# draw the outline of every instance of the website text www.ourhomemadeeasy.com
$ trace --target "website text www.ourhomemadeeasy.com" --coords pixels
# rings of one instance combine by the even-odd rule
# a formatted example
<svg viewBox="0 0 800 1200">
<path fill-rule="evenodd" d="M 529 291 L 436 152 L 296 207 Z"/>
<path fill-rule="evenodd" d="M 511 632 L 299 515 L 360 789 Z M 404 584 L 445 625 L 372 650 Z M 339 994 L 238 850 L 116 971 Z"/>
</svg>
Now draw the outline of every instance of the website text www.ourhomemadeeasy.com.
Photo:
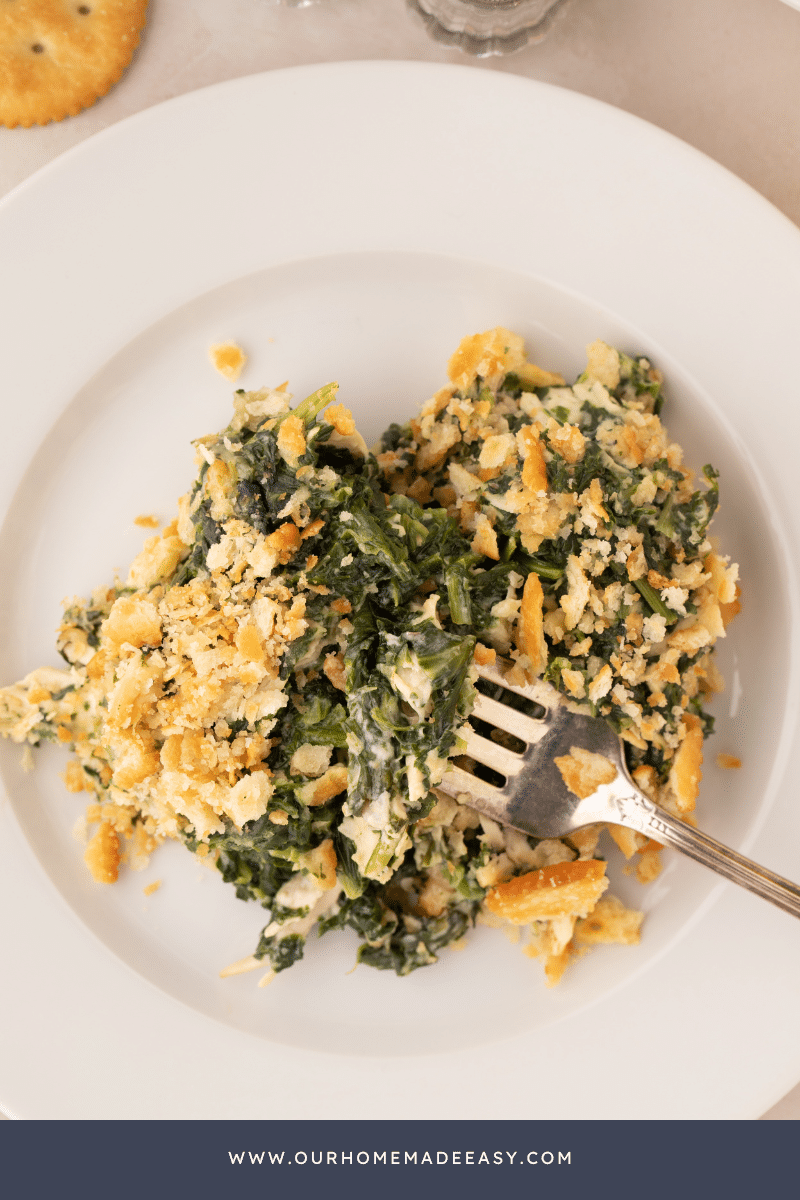
<svg viewBox="0 0 800 1200">
<path fill-rule="evenodd" d="M 503 1166 L 517 1165 L 572 1166 L 572 1151 L 546 1149 L 521 1151 L 499 1150 L 371 1150 L 348 1150 L 315 1149 L 289 1152 L 283 1150 L 227 1151 L 232 1166 L 286 1166 L 290 1165 L 339 1166 Z"/>
</svg>

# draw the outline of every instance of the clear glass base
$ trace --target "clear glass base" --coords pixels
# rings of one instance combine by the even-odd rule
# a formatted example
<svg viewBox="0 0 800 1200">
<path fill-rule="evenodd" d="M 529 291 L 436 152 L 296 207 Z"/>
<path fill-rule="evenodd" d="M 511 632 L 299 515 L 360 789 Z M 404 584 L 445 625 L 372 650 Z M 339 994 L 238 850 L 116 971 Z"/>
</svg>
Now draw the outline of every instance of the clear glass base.
<svg viewBox="0 0 800 1200">
<path fill-rule="evenodd" d="M 558 11 L 564 7 L 570 0 L 407 0 L 407 5 L 422 18 L 431 36 L 437 41 L 458 47 L 465 52 L 480 57 L 507 54 L 520 49 L 527 44 L 539 42 L 545 37 Z"/>
</svg>

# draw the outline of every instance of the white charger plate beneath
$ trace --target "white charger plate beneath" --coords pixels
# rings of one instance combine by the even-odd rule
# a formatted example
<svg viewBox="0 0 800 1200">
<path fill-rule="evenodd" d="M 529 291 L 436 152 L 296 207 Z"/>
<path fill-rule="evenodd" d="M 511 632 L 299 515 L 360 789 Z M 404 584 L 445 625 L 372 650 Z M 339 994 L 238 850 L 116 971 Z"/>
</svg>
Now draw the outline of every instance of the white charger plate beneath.
<svg viewBox="0 0 800 1200">
<path fill-rule="evenodd" d="M 717 702 L 718 734 L 708 750 L 700 813 L 704 828 L 783 873 L 800 879 L 800 815 L 790 770 L 797 734 L 797 538 L 780 514 L 791 511 L 798 408 L 795 356 L 800 233 L 762 199 L 708 159 L 643 122 L 572 93 L 489 71 L 418 64 L 358 63 L 293 69 L 222 84 L 144 112 L 76 148 L 17 190 L 0 207 L 3 442 L 0 478 L 4 682 L 49 661 L 62 597 L 111 579 L 142 545 L 132 517 L 150 511 L 167 521 L 192 476 L 190 440 L 227 422 L 231 389 L 207 364 L 208 344 L 234 336 L 251 355 L 241 386 L 289 382 L 298 397 L 334 377 L 369 441 L 391 421 L 405 418 L 442 382 L 446 360 L 463 334 L 502 323 L 525 334 L 535 360 L 574 376 L 595 336 L 651 356 L 668 376 L 667 425 L 695 468 L 710 460 L 722 470 L 723 506 L 714 531 L 742 566 L 746 605 L 721 650 L 729 690 Z M 659 882 L 644 890 L 616 870 L 614 889 L 649 912 L 640 947 L 601 949 L 573 966 L 558 990 L 545 990 L 539 968 L 493 931 L 477 930 L 468 949 L 404 980 L 363 968 L 350 975 L 354 943 L 345 937 L 310 942 L 305 961 L 260 992 L 252 975 L 220 982 L 218 968 L 252 951 L 263 917 L 176 845 L 159 850 L 147 871 L 106 889 L 90 883 L 71 832 L 83 802 L 64 793 L 59 752 L 46 750 L 32 776 L 19 770 L 19 747 L 1 747 L 7 799 L 0 809 L 0 952 L 10 971 L 0 1002 L 0 1104 L 26 1117 L 756 1117 L 800 1077 L 795 1011 L 800 969 L 797 922 L 672 855 Z M 717 748 L 741 754 L 743 770 L 723 773 L 712 764 Z M 165 882 L 149 899 L 141 889 L 156 877 Z"/>
</svg>

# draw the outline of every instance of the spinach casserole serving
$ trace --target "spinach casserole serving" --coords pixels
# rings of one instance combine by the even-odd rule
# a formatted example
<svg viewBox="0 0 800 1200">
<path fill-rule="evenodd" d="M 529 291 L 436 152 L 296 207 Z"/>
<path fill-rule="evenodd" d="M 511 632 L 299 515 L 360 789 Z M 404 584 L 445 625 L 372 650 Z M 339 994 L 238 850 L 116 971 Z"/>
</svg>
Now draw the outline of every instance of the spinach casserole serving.
<svg viewBox="0 0 800 1200">
<path fill-rule="evenodd" d="M 216 868 L 239 896 L 268 910 L 256 952 L 223 974 L 264 966 L 263 984 L 302 957 L 306 936 L 349 926 L 360 937 L 359 962 L 405 975 L 463 938 L 476 921 L 505 928 L 556 984 L 569 960 L 599 942 L 638 942 L 641 915 L 608 893 L 602 838 L 611 836 L 643 883 L 659 874 L 659 846 L 628 829 L 591 827 L 563 839 L 537 840 L 498 824 L 436 789 L 451 758 L 465 766 L 463 732 L 474 701 L 478 665 L 504 660 L 512 683 L 540 676 L 621 734 L 632 774 L 644 792 L 667 810 L 690 820 L 698 789 L 703 740 L 713 724 L 703 704 L 722 684 L 711 651 L 738 607 L 737 569 L 713 547 L 707 530 L 718 501 L 717 473 L 706 465 L 698 487 L 660 421 L 661 377 L 649 362 L 596 342 L 589 347 L 587 369 L 573 385 L 527 361 L 521 337 L 499 328 L 464 339 L 449 362 L 449 381 L 406 426 L 393 425 L 371 454 L 330 383 L 292 409 L 285 388 L 235 393 L 233 420 L 223 432 L 196 441 L 198 474 L 173 523 L 147 542 L 124 580 L 67 605 L 56 643 L 67 667 L 39 669 L 0 693 L 0 729 L 18 743 L 58 742 L 73 751 L 64 779 L 69 791 L 91 793 L 86 861 L 96 880 L 111 884 L 122 865 L 142 867 L 160 840 L 173 837 Z"/>
</svg>

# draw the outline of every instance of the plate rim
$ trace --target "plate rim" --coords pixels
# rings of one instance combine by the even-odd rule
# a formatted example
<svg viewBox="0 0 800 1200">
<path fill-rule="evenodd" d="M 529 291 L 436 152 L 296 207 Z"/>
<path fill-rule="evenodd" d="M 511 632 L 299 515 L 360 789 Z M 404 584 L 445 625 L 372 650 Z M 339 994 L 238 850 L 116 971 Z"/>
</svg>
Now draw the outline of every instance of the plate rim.
<svg viewBox="0 0 800 1200">
<path fill-rule="evenodd" d="M 28 203 L 26 196 L 32 196 L 35 204 L 40 202 L 54 182 L 60 180 L 65 172 L 73 171 L 76 165 L 80 173 L 82 156 L 86 155 L 89 164 L 105 153 L 104 146 L 109 146 L 113 150 L 128 137 L 128 131 L 133 131 L 133 136 L 149 122 L 163 123 L 164 113 L 171 114 L 182 108 L 187 110 L 208 106 L 211 97 L 227 92 L 231 96 L 242 96 L 249 89 L 281 87 L 281 80 L 289 80 L 290 92 L 294 82 L 303 76 L 307 79 L 320 80 L 332 74 L 337 75 L 340 81 L 348 75 L 358 75 L 365 79 L 377 69 L 382 72 L 419 75 L 429 78 L 447 76 L 454 79 L 456 72 L 460 78 L 470 77 L 493 81 L 474 85 L 499 93 L 505 89 L 522 91 L 532 89 L 545 98 L 559 95 L 570 99 L 554 102 L 557 108 L 559 103 L 569 106 L 576 101 L 585 112 L 605 111 L 606 117 L 600 120 L 624 121 L 631 129 L 636 128 L 641 136 L 651 139 L 654 132 L 674 148 L 681 147 L 680 153 L 689 152 L 687 161 L 704 163 L 726 180 L 726 188 L 734 183 L 734 190 L 751 206 L 754 197 L 759 203 L 761 212 L 769 215 L 770 222 L 776 215 L 784 225 L 784 233 L 788 230 L 796 240 L 797 248 L 800 256 L 800 231 L 762 196 L 726 169 L 677 138 L 620 109 L 563 88 L 522 77 L 484 71 L 459 64 L 444 64 L 388 62 L 380 60 L 376 62 L 317 64 L 282 69 L 226 81 L 175 98 L 131 116 L 115 125 L 109 127 L 74 147 L 19 185 L 0 204 L 0 238 L 3 233 L 7 215 L 21 202 L 23 207 Z M 59 903 L 53 903 L 54 896 L 42 897 L 36 908 L 45 910 L 49 916 L 42 916 L 42 920 L 58 920 L 59 928 L 70 931 L 63 936 L 72 945 L 76 945 L 87 932 L 81 923 L 76 930 L 74 915 L 69 911 L 59 911 Z M 764 1101 L 764 1093 L 759 1098 L 759 1112 L 783 1095 L 800 1073 L 800 1046 L 796 1055 L 784 1062 L 785 1069 L 781 1076 L 780 1090 L 774 1087 Z M 186 1010 L 181 1006 L 185 1031 L 191 1028 L 193 1035 L 208 1035 L 210 1026 L 219 1031 L 221 1027 L 215 1022 L 196 1013 L 198 1020 L 186 1021 Z M 230 1031 L 234 1037 L 219 1037 L 218 1042 L 226 1046 L 233 1057 L 238 1059 L 242 1053 L 241 1039 L 252 1042 L 248 1035 Z M 158 1004 L 146 1003 L 141 988 L 133 987 L 128 979 L 131 997 L 135 994 L 137 1003 L 142 1003 L 149 1011 L 158 1010 Z M 350 1091 L 363 1076 L 362 1067 L 354 1063 Z M 715 910 L 731 909 L 730 897 L 725 897 L 714 904 Z M 81 955 L 97 961 L 96 950 L 89 953 L 86 945 L 81 946 Z M 1 858 L 14 858 L 8 851 L 13 845 L 13 839 L 2 848 Z M 290 1057 L 296 1061 L 309 1057 L 301 1051 L 291 1051 Z M 115 978 L 113 990 L 119 994 L 126 990 L 120 986 L 120 978 Z M 7 804 L 0 820 L 4 827 L 8 827 Z M 20 878 L 19 864 L 10 869 L 14 878 Z M 172 1005 L 180 1003 L 160 994 L 162 1001 Z M 30 853 L 26 843 L 19 858 L 24 861 L 26 851 Z M 459 1056 L 459 1054 L 441 1056 L 449 1060 Z M 735 899 L 732 903 L 733 910 L 739 911 Z M 760 830 L 755 837 L 756 844 L 761 838 Z M 694 372 L 687 366 L 687 374 L 694 376 Z M 15 853 L 20 855 L 20 846 L 15 846 Z M 269 1053 L 275 1058 L 274 1044 Z M 151 985 L 140 981 L 147 988 L 154 990 Z M 130 972 L 130 968 L 124 967 L 122 972 Z M 16 1107 L 12 1098 L 10 1108 Z M 6 885 L 1 884 L 0 895 Z M 61 909 L 66 908 L 62 900 Z M 54 886 L 48 881 L 51 890 Z"/>
</svg>

